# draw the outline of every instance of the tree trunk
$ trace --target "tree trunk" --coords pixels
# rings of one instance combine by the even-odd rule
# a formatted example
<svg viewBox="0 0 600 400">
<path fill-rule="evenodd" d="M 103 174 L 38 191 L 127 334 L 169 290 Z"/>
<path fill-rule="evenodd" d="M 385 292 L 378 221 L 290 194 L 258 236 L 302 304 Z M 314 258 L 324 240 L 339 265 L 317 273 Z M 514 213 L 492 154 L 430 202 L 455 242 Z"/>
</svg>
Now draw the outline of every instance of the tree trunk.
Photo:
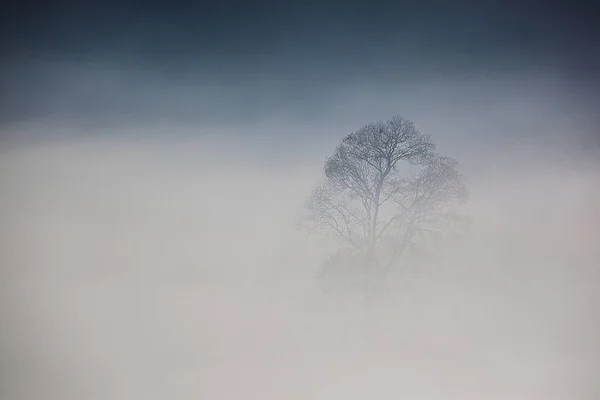
<svg viewBox="0 0 600 400">
<path fill-rule="evenodd" d="M 376 294 L 374 284 L 377 277 L 377 271 L 376 248 L 374 244 L 370 245 L 366 255 L 366 259 L 364 261 L 364 289 L 365 305 L 368 311 L 371 306 L 373 301 Z"/>
</svg>

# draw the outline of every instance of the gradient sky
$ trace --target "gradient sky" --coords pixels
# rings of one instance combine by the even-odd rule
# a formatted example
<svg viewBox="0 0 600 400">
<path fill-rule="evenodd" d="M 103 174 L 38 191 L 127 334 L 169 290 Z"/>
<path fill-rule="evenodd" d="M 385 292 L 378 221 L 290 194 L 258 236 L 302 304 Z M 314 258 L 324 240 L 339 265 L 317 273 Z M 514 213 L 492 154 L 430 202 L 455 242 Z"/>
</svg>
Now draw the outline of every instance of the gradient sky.
<svg viewBox="0 0 600 400">
<path fill-rule="evenodd" d="M 287 138 L 297 136 L 292 126 L 314 134 L 337 125 L 335 136 L 368 122 L 400 113 L 432 130 L 439 128 L 433 119 L 446 115 L 481 114 L 481 109 L 496 109 L 509 104 L 522 110 L 534 104 L 547 115 L 559 111 L 565 118 L 562 127 L 595 132 L 599 58 L 596 44 L 597 28 L 590 8 L 576 2 L 499 1 L 450 2 L 429 0 L 416 2 L 304 1 L 256 2 L 116 1 L 94 2 L 56 1 L 27 1 L 2 5 L 0 83 L 0 126 L 6 128 L 39 121 L 47 126 L 52 121 L 77 121 L 87 130 L 127 124 L 152 123 L 215 126 L 254 124 L 273 120 L 289 129 L 277 129 Z M 553 99 L 552 108 L 539 105 Z"/>
</svg>

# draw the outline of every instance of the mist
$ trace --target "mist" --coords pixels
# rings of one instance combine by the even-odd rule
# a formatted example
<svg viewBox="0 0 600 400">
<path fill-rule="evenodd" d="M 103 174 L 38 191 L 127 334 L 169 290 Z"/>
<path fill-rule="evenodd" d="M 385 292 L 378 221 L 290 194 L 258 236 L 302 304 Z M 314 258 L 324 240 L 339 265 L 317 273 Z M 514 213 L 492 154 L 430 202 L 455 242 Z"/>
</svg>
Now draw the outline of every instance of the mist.
<svg viewBox="0 0 600 400">
<path fill-rule="evenodd" d="M 172 2 L 161 7 L 154 1 L 143 7 L 126 2 L 79 5 L 57 2 L 13 8 L 0 12 L 0 323 L 0 398 L 8 400 L 231 399 L 544 399 L 600 399 L 600 143 L 598 135 L 598 54 L 593 13 L 557 4 L 537 8 L 535 2 L 425 3 L 391 5 L 370 3 L 261 5 Z M 344 136 L 366 124 L 398 114 L 414 122 L 420 130 L 430 133 L 439 153 L 456 159 L 471 196 L 464 210 L 473 219 L 469 231 L 437 247 L 428 260 L 401 269 L 391 290 L 368 307 L 357 293 L 325 290 L 316 278 L 321 262 L 339 246 L 324 234 L 308 235 L 295 227 L 307 197 L 323 178 L 323 163 Z"/>
<path fill-rule="evenodd" d="M 424 108 L 415 113 L 445 151 L 460 160 L 473 197 L 467 208 L 475 223 L 465 238 L 441 250 L 435 262 L 403 271 L 400 287 L 367 314 L 356 297 L 323 293 L 314 274 L 334 243 L 321 236 L 307 236 L 293 226 L 305 198 L 320 180 L 323 159 L 347 131 L 344 123 L 283 124 L 280 120 L 245 124 L 252 141 L 234 133 L 239 126 L 174 125 L 168 138 L 159 134 L 168 124 L 111 126 L 96 135 L 67 121 L 59 134 L 44 137 L 43 124 L 5 130 L 1 156 L 2 186 L 2 296 L 1 307 L 2 399 L 17 399 L 246 398 L 279 399 L 386 398 L 443 399 L 593 399 L 598 395 L 599 270 L 600 189 L 597 164 L 552 145 L 487 147 L 500 139 L 492 133 L 471 142 L 481 151 L 474 157 L 469 138 L 497 117 L 496 112 L 470 114 L 471 104 L 454 104 L 454 120 Z M 535 112 L 527 114 L 515 106 L 504 118 L 520 116 L 521 126 L 536 127 Z M 287 133 L 305 131 L 305 145 L 276 137 L 287 128 Z M 380 117 L 366 111 L 364 121 Z"/>
</svg>

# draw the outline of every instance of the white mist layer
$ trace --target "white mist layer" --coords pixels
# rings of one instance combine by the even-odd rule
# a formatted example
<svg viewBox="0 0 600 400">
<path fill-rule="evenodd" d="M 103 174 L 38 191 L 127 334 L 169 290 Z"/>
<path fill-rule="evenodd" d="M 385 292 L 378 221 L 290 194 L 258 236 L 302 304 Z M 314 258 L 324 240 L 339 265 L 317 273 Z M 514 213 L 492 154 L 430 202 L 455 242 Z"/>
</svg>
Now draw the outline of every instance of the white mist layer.
<svg viewBox="0 0 600 400">
<path fill-rule="evenodd" d="M 366 313 L 357 299 L 322 295 L 313 274 L 332 243 L 295 231 L 294 221 L 304 199 L 318 180 L 321 166 L 310 161 L 276 167 L 262 165 L 233 143 L 131 141 L 103 138 L 5 147 L 0 156 L 2 194 L 1 204 L 0 399 L 259 399 L 598 399 L 600 311 L 600 187 L 597 172 L 590 169 L 519 168 L 470 183 L 473 198 L 468 208 L 475 222 L 466 239 L 440 251 L 435 264 L 406 272 L 397 290 Z"/>
</svg>

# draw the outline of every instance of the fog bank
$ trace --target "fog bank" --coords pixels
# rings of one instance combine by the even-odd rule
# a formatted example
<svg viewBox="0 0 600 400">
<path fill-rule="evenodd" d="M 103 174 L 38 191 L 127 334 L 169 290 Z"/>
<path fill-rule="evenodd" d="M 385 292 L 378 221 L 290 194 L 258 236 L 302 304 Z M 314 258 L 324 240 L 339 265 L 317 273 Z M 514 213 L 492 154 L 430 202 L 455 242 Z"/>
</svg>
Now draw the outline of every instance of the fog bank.
<svg viewBox="0 0 600 400">
<path fill-rule="evenodd" d="M 184 138 L 168 141 L 140 137 L 72 137 L 61 140 L 14 142 L 1 148 L 0 165 L 3 194 L 1 206 L 0 396 L 4 399 L 185 399 L 190 398 L 323 399 L 406 398 L 417 399 L 594 399 L 598 397 L 600 248 L 600 186 L 596 169 L 573 161 L 570 168 L 543 168 L 541 161 L 482 176 L 469 172 L 472 200 L 468 208 L 475 221 L 466 238 L 440 251 L 433 263 L 406 270 L 396 290 L 366 315 L 356 298 L 322 294 L 313 274 L 333 244 L 318 237 L 306 237 L 293 224 L 304 199 L 321 177 L 321 152 L 305 153 L 288 162 L 270 163 L 229 139 Z"/>
</svg>

